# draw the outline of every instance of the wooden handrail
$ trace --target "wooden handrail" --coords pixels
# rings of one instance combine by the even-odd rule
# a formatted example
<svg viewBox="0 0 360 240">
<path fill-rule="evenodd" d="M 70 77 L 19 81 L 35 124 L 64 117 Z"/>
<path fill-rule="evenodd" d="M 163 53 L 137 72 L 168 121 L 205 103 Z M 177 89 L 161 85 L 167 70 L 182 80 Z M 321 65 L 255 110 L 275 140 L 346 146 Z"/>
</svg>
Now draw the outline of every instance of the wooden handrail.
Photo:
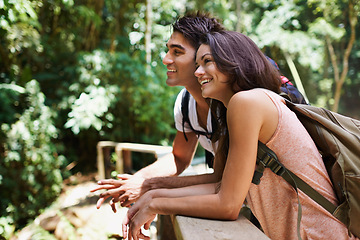
<svg viewBox="0 0 360 240">
<path fill-rule="evenodd" d="M 110 176 L 110 172 L 107 166 L 110 162 L 109 160 L 110 156 L 109 155 L 109 151 L 105 154 L 106 149 L 111 149 L 111 148 L 115 149 L 116 154 L 117 158 L 116 159 L 115 168 L 118 173 L 122 173 L 126 172 L 129 173 L 132 171 L 132 167 L 131 152 L 138 152 L 151 153 L 155 155 L 155 159 L 163 155 L 168 154 L 172 152 L 172 146 L 166 146 L 146 144 L 134 143 L 120 142 L 104 141 L 100 141 L 97 145 L 97 158 L 98 174 L 100 179 L 109 178 Z"/>
<path fill-rule="evenodd" d="M 248 219 L 241 215 L 240 214 L 238 219 L 234 221 L 227 221 L 206 219 L 190 217 L 182 216 L 172 215 L 172 219 L 175 235 L 177 240 L 183 240 L 202 239 L 211 240 L 226 239 L 247 240 L 251 239 L 262 240 L 271 240 L 263 232 L 251 223 Z"/>
</svg>

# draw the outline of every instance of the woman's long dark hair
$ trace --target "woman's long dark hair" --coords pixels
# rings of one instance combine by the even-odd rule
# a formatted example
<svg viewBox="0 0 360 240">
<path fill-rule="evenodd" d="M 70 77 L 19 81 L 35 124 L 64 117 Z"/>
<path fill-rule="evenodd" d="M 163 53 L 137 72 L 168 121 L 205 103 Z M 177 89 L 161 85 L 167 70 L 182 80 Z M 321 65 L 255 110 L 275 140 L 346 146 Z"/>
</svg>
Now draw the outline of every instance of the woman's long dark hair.
<svg viewBox="0 0 360 240">
<path fill-rule="evenodd" d="M 229 83 L 235 92 L 259 88 L 264 88 L 280 94 L 280 89 L 281 81 L 279 72 L 269 61 L 253 41 L 248 37 L 241 33 L 230 31 L 221 31 L 219 32 L 212 32 L 205 35 L 201 42 L 208 45 L 217 67 L 220 71 L 228 76 Z M 219 145 L 215 157 L 215 161 L 221 161 L 224 167 L 227 156 L 229 145 L 229 137 L 227 129 L 226 114 L 226 108 L 220 101 L 212 100 L 211 108 L 217 118 L 217 130 L 212 140 L 215 141 L 219 140 Z"/>
</svg>

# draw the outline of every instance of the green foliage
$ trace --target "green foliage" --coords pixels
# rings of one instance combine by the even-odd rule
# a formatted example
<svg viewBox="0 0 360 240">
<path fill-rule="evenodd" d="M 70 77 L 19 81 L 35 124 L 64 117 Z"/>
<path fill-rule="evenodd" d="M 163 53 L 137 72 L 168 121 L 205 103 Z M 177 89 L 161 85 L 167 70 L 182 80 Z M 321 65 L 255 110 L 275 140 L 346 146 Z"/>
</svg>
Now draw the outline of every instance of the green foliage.
<svg viewBox="0 0 360 240">
<path fill-rule="evenodd" d="M 0 122 L 3 123 L 12 123 L 16 120 L 17 116 L 17 115 L 21 113 L 20 103 L 20 99 L 19 94 L 23 93 L 25 92 L 24 88 L 21 87 L 16 85 L 10 84 L 0 84 L 0 102 L 2 103 L 0 106 Z"/>
<path fill-rule="evenodd" d="M 58 156 L 52 140 L 57 137 L 57 130 L 52 123 L 53 113 L 50 108 L 44 105 L 45 97 L 40 91 L 38 83 L 34 79 L 26 84 L 25 90 L 27 107 L 17 121 L 11 124 L 2 124 L 1 127 L 6 136 L 4 144 L 4 154 L 0 163 L 0 185 L 2 198 L 0 199 L 1 215 L 6 217 L 1 218 L 1 223 L 7 222 L 12 223 L 18 228 L 25 225 L 27 221 L 36 217 L 43 208 L 56 199 L 61 190 L 62 177 L 60 167 L 64 160 L 64 156 Z M 0 227 L 5 232 L 8 227 L 3 223 Z"/>
<path fill-rule="evenodd" d="M 301 6 L 297 6 L 291 1 L 281 1 L 281 4 L 279 5 L 271 11 L 266 11 L 256 29 L 254 35 L 251 36 L 260 48 L 269 47 L 276 47 L 289 54 L 290 54 L 299 61 L 302 65 L 311 66 L 313 70 L 318 70 L 323 59 L 324 53 L 323 42 L 315 37 L 310 32 L 303 31 L 303 27 L 298 20 L 298 16 L 301 10 Z"/>
<path fill-rule="evenodd" d="M 1 209 L 7 209 L 10 213 L 9 217 L 0 219 L 0 231 L 2 235 L 13 231 L 11 225 L 22 226 L 29 216 L 34 216 L 57 195 L 61 181 L 60 170 L 66 164 L 73 162 L 76 166 L 72 172 L 94 170 L 96 165 L 96 143 L 101 140 L 122 141 L 168 145 L 172 142 L 175 131 L 173 120 L 173 105 L 179 89 L 165 86 L 166 70 L 162 62 L 166 49 L 165 44 L 171 33 L 170 23 L 187 11 L 205 10 L 220 18 L 228 30 L 238 30 L 248 35 L 260 46 L 263 51 L 277 62 L 284 75 L 291 80 L 292 76 L 284 57 L 284 53 L 291 55 L 312 103 L 328 107 L 333 99 L 333 71 L 323 36 L 330 36 L 340 63 L 349 34 L 347 1 L 315 0 L 260 0 L 250 1 L 216 0 L 170 0 L 152 1 L 151 59 L 150 68 L 145 62 L 146 1 L 132 0 L 113 1 L 109 0 L 87 1 L 61 0 L 46 1 L 40 0 L 0 0 L 0 106 L 0 121 L 2 129 L 0 136 L 0 178 L 2 198 Z M 358 38 L 350 57 L 348 78 L 344 85 L 344 99 L 340 107 L 351 115 L 358 115 L 357 103 L 359 98 L 360 80 L 359 65 L 360 43 Z M 134 157 L 135 166 L 148 163 L 144 157 Z M 355 10 L 359 11 L 360 4 L 356 2 Z M 16 186 L 16 191 L 9 191 Z"/>
<path fill-rule="evenodd" d="M 116 141 L 136 141 L 143 142 L 158 143 L 162 140 L 168 138 L 173 133 L 172 128 L 172 108 L 175 95 L 178 90 L 164 87 L 164 83 L 151 71 L 147 71 L 146 66 L 140 59 L 136 53 L 133 58 L 126 53 L 119 52 L 117 53 L 110 53 L 105 51 L 97 50 L 90 54 L 86 53 L 80 56 L 79 64 L 75 70 L 78 74 L 78 82 L 73 83 L 69 88 L 72 94 L 63 100 L 62 107 L 71 107 L 65 127 L 70 128 L 75 134 L 93 127 L 103 136 Z M 163 68 L 159 70 L 165 72 Z"/>
</svg>

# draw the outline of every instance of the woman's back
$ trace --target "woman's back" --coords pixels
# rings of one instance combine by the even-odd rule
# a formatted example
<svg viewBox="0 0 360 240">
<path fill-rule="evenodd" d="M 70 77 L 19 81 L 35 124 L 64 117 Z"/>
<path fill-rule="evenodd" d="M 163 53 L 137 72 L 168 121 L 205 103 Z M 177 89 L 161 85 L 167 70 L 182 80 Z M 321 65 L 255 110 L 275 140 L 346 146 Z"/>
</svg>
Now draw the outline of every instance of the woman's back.
<svg viewBox="0 0 360 240">
<path fill-rule="evenodd" d="M 280 96 L 270 91 L 259 89 L 255 89 L 251 91 L 260 91 L 265 92 L 277 107 L 279 114 L 279 120 L 277 128 L 272 138 L 265 144 L 276 153 L 279 159 L 284 165 L 325 197 L 335 204 L 337 204 L 335 194 L 332 188 L 332 184 L 327 173 L 320 154 L 311 138 L 296 117 L 294 113 L 289 110 Z M 266 169 L 259 185 L 251 185 L 247 197 L 247 201 L 250 207 L 259 221 L 265 233 L 272 239 L 297 239 L 297 226 L 298 204 L 297 196 L 295 191 L 283 178 L 272 173 L 270 169 Z M 301 233 L 303 239 L 348 239 L 348 233 L 346 227 L 320 206 L 299 190 L 299 197 L 302 208 Z"/>
</svg>

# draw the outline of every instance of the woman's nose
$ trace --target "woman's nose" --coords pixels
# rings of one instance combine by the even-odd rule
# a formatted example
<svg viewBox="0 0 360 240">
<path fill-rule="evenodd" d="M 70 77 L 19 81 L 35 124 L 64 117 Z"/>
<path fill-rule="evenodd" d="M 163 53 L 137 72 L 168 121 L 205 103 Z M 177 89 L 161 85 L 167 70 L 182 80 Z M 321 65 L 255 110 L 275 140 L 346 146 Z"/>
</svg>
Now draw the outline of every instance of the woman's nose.
<svg viewBox="0 0 360 240">
<path fill-rule="evenodd" d="M 203 68 L 201 67 L 203 66 L 199 66 L 194 73 L 194 75 L 198 78 L 200 78 L 203 74 L 204 76 L 204 72 L 205 73 Z"/>
<path fill-rule="evenodd" d="M 162 61 L 164 65 L 168 65 L 172 63 L 173 61 L 169 52 L 169 50 L 164 57 Z"/>
</svg>

